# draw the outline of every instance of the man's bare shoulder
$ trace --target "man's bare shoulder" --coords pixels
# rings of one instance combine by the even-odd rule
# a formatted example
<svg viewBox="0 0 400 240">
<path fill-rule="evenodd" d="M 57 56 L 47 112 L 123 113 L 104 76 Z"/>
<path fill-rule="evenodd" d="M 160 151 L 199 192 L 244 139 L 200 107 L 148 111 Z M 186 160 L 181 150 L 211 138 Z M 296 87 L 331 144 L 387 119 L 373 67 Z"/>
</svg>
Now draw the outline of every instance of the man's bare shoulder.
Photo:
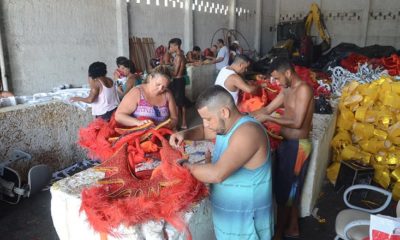
<svg viewBox="0 0 400 240">
<path fill-rule="evenodd" d="M 257 123 L 253 122 L 246 122 L 237 128 L 232 137 L 236 140 L 242 144 L 239 145 L 241 145 L 246 142 L 249 144 L 258 144 L 262 142 L 262 138 L 266 136 L 265 132 L 261 125 Z M 244 141 L 242 140 L 247 139 Z"/>
</svg>

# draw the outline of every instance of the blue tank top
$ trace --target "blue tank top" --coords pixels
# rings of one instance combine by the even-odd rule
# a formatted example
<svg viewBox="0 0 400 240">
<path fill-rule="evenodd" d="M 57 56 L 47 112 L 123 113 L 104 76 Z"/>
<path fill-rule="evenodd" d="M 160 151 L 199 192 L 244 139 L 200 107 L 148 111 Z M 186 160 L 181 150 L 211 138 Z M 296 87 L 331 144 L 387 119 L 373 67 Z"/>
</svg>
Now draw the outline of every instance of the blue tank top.
<svg viewBox="0 0 400 240">
<path fill-rule="evenodd" d="M 255 169 L 247 169 L 242 167 L 235 172 L 221 183 L 215 184 L 211 184 L 211 192 L 210 199 L 212 204 L 214 228 L 216 236 L 218 240 L 225 239 L 229 240 L 242 239 L 256 240 L 257 239 L 271 239 L 273 235 L 272 194 L 271 168 L 270 151 L 268 151 L 266 162 L 261 166 Z M 216 142 L 213 154 L 212 162 L 216 163 L 227 148 L 229 144 L 229 139 L 239 126 L 248 122 L 254 122 L 259 124 L 255 119 L 249 116 L 243 116 L 237 121 L 232 129 L 225 135 L 217 135 Z"/>
</svg>

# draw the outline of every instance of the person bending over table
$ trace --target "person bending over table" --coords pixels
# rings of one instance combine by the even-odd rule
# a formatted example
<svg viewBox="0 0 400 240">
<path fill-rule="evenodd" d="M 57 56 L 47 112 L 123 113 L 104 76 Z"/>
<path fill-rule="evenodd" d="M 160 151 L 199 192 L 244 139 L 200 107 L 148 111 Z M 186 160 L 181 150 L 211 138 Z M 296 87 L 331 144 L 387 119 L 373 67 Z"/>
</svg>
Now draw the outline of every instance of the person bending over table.
<svg viewBox="0 0 400 240">
<path fill-rule="evenodd" d="M 171 74 L 167 66 L 160 65 L 153 69 L 142 84 L 139 86 L 134 88 L 126 94 L 116 111 L 115 117 L 117 122 L 126 126 L 140 126 L 151 121 L 155 124 L 158 124 L 170 118 L 171 122 L 167 128 L 173 129 L 176 127 L 177 121 L 177 117 L 176 104 L 172 93 L 167 89 L 171 78 Z"/>
</svg>

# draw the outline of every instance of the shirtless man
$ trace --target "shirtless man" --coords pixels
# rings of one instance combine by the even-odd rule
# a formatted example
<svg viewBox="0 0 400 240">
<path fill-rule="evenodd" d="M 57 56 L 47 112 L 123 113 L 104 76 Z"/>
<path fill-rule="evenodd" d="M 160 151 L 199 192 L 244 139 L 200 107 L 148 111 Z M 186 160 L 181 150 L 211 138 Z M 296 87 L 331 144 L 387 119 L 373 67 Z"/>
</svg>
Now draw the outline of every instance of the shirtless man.
<svg viewBox="0 0 400 240">
<path fill-rule="evenodd" d="M 187 52 L 186 57 L 187 63 L 194 63 L 201 64 L 201 51 L 200 47 L 196 46 L 194 46 L 192 50 L 192 51 Z"/>
<path fill-rule="evenodd" d="M 232 96 L 236 105 L 238 104 L 238 100 L 239 90 L 248 93 L 254 93 L 260 86 L 246 84 L 246 81 L 239 75 L 246 72 L 250 64 L 250 60 L 244 55 L 237 55 L 234 60 L 232 64 L 221 69 L 215 81 L 215 85 L 219 85 L 225 88 Z"/>
<path fill-rule="evenodd" d="M 186 102 L 185 91 L 185 80 L 184 76 L 186 73 L 185 69 L 186 65 L 186 61 L 182 51 L 180 47 L 182 42 L 179 38 L 174 38 L 169 41 L 170 52 L 175 55 L 173 62 L 173 71 L 172 75 L 173 77 L 173 81 L 170 87 L 174 95 L 177 107 L 178 107 L 178 113 L 181 117 L 181 129 L 187 129 L 186 114 L 186 110 L 185 106 Z"/>
<path fill-rule="evenodd" d="M 271 239 L 273 232 L 272 202 L 270 149 L 267 135 L 260 123 L 250 116 L 241 114 L 234 103 L 230 94 L 220 86 L 212 86 L 200 95 L 195 106 L 203 121 L 202 125 L 171 135 L 170 144 L 175 147 L 179 147 L 184 139 L 193 140 L 216 139 L 214 151 L 211 162 L 197 165 L 184 162 L 183 166 L 187 167 L 196 179 L 206 183 L 211 183 L 211 197 L 213 222 L 216 236 L 218 240 L 261 239 Z"/>
<path fill-rule="evenodd" d="M 255 112 L 252 114 L 261 122 L 268 121 L 276 123 L 282 126 L 281 135 L 285 138 L 280 145 L 277 154 L 277 163 L 274 184 L 275 194 L 278 206 L 277 230 L 274 239 L 280 239 L 284 236 L 296 237 L 300 235 L 298 220 L 299 215 L 298 210 L 299 202 L 301 195 L 301 191 L 305 176 L 312 147 L 309 138 L 309 132 L 311 131 L 314 106 L 313 92 L 310 86 L 300 79 L 290 62 L 285 59 L 275 59 L 271 65 L 270 69 L 272 78 L 279 82 L 283 89 L 279 95 L 266 107 Z M 273 117 L 270 114 L 283 105 L 285 109 L 283 117 Z"/>
</svg>

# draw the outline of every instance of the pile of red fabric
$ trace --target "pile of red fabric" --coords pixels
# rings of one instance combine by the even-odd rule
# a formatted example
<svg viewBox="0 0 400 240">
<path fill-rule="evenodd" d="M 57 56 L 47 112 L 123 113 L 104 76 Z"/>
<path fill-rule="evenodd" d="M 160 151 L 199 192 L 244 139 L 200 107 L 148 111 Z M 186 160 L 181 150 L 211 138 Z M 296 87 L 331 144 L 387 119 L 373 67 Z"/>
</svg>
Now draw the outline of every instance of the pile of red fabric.
<svg viewBox="0 0 400 240">
<path fill-rule="evenodd" d="M 359 64 L 363 64 L 369 61 L 369 58 L 363 55 L 355 53 L 350 53 L 350 55 L 340 61 L 341 66 L 353 73 L 356 73 L 358 70 Z"/>
<path fill-rule="evenodd" d="M 330 97 L 331 93 L 329 89 L 323 85 L 320 85 L 317 80 L 322 80 L 325 84 L 329 84 L 330 82 L 329 77 L 326 73 L 313 71 L 308 68 L 300 66 L 295 66 L 295 70 L 296 72 L 300 77 L 300 78 L 313 88 L 314 95 L 315 97 L 320 96 L 322 95 L 326 97 Z"/>
<path fill-rule="evenodd" d="M 194 178 L 188 170 L 177 163 L 183 156 L 181 151 L 172 148 L 163 136 L 171 134 L 170 129 L 156 127 L 150 124 L 134 128 L 118 128 L 114 118 L 108 123 L 100 119 L 95 120 L 86 128 L 80 130 L 79 144 L 89 150 L 89 155 L 100 159 L 103 163 L 94 169 L 105 172 L 105 178 L 99 181 L 99 185 L 85 189 L 82 193 L 82 201 L 81 210 L 85 211 L 89 222 L 96 231 L 116 235 L 115 229 L 120 225 L 133 225 L 143 223 L 152 220 L 159 220 L 164 219 L 179 230 L 185 231 L 190 235 L 182 217 L 183 212 L 208 195 L 208 191 L 205 185 Z M 144 172 L 137 172 L 137 166 L 146 163 L 156 168 L 145 168 Z"/>
<path fill-rule="evenodd" d="M 387 70 L 389 75 L 393 76 L 397 76 L 400 75 L 400 57 L 396 54 L 392 54 L 392 55 L 388 57 L 376 58 L 372 58 L 372 59 L 360 54 L 355 53 L 351 53 L 349 56 L 341 60 L 341 66 L 353 73 L 357 72 L 360 64 L 361 65 L 367 63 L 371 65 L 375 68 L 378 67 L 382 67 Z"/>
<path fill-rule="evenodd" d="M 265 106 L 273 100 L 279 93 L 281 89 L 278 83 L 272 82 L 268 79 L 267 79 L 262 75 L 256 75 L 256 80 L 248 83 L 258 85 L 266 84 L 266 87 L 264 88 L 261 87 L 257 93 L 253 94 L 240 92 L 238 107 L 241 112 L 249 113 L 260 109 Z M 266 127 L 269 137 L 272 150 L 277 148 L 282 138 L 279 135 L 280 130 L 280 126 L 277 124 L 269 122 L 262 123 Z"/>
</svg>

